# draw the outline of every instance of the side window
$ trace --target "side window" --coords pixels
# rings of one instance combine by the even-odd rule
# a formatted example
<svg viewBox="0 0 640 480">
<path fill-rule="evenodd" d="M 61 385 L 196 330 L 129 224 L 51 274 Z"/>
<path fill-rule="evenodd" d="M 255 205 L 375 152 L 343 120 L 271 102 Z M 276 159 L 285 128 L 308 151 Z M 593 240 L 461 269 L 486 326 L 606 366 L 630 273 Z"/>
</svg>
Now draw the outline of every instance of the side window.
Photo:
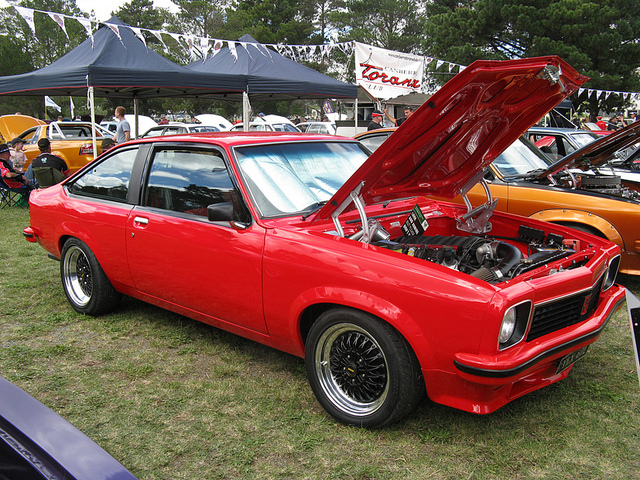
<svg viewBox="0 0 640 480">
<path fill-rule="evenodd" d="M 32 144 L 36 143 L 39 138 L 39 135 L 40 127 L 36 127 L 26 131 L 19 137 L 26 141 L 24 142 L 27 144 Z"/>
<path fill-rule="evenodd" d="M 212 204 L 224 202 L 230 202 L 234 205 L 236 212 L 245 212 L 242 204 L 232 182 L 221 154 L 215 150 L 191 150 L 176 148 L 162 148 L 155 151 L 149 174 L 145 196 L 144 205 L 197 216 L 207 217 L 207 207 Z M 245 221 L 245 217 L 238 220 Z"/>
<path fill-rule="evenodd" d="M 86 171 L 72 182 L 68 188 L 70 193 L 126 203 L 128 194 L 129 182 L 133 166 L 138 150 L 139 149 L 135 147 L 120 151 L 110 156 Z"/>
<path fill-rule="evenodd" d="M 387 139 L 389 135 L 386 134 L 382 135 L 374 135 L 364 138 L 360 139 L 360 142 L 364 144 L 369 150 L 374 151 Z"/>
</svg>

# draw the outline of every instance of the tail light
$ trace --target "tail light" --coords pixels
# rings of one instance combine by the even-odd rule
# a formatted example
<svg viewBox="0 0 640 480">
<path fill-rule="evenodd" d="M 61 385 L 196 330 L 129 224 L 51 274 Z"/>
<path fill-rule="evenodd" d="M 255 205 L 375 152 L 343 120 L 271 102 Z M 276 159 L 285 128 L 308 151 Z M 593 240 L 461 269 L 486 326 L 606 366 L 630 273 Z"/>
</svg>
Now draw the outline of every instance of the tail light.
<svg viewBox="0 0 640 480">
<path fill-rule="evenodd" d="M 93 145 L 91 144 L 84 144 L 80 146 L 79 155 L 93 155 Z"/>
</svg>

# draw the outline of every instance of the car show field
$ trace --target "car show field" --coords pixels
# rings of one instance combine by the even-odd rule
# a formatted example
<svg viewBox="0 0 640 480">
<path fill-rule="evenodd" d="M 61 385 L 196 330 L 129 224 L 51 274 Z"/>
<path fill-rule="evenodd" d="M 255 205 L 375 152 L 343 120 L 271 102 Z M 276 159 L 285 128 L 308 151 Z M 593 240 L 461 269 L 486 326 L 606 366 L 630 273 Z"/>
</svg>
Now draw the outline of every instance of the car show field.
<svg viewBox="0 0 640 480">
<path fill-rule="evenodd" d="M 617 312 L 584 358 L 580 359 L 567 379 L 515 401 L 488 416 L 479 416 L 424 401 L 409 419 L 393 427 L 376 432 L 339 425 L 320 408 L 308 386 L 302 360 L 134 299 L 126 299 L 118 312 L 98 317 L 83 316 L 70 309 L 60 284 L 58 263 L 47 258 L 40 247 L 24 242 L 21 229 L 30 222 L 27 208 L 10 208 L 0 213 L 0 297 L 3 307 L 0 317 L 0 366 L 3 376 L 70 421 L 141 479 L 254 478 L 440 479 L 565 478 L 633 478 L 640 467 L 635 441 L 640 424 L 640 389 L 633 356 L 628 315 L 624 309 Z M 620 276 L 619 281 L 640 296 L 640 283 L 636 277 Z"/>
</svg>

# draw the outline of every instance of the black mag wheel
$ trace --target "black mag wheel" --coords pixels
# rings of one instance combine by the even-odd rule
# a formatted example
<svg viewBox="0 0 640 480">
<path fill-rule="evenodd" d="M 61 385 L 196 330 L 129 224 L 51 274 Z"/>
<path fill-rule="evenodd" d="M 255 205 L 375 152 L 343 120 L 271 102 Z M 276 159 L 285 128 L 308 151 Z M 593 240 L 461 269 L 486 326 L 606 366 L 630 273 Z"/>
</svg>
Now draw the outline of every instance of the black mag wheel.
<svg viewBox="0 0 640 480">
<path fill-rule="evenodd" d="M 61 254 L 60 265 L 61 277 L 66 296 L 73 308 L 78 312 L 90 315 L 98 315 L 113 310 L 118 304 L 121 298 L 121 294 L 115 290 L 102 269 L 95 256 L 86 244 L 78 239 L 72 238 L 65 243 Z"/>
<path fill-rule="evenodd" d="M 377 318 L 356 310 L 345 308 L 337 308 L 324 312 L 312 327 L 306 344 L 305 361 L 310 384 L 318 400 L 329 413 L 343 423 L 373 428 L 381 427 L 398 421 L 412 411 L 421 400 L 425 388 L 418 362 L 406 341 L 389 325 Z"/>
</svg>

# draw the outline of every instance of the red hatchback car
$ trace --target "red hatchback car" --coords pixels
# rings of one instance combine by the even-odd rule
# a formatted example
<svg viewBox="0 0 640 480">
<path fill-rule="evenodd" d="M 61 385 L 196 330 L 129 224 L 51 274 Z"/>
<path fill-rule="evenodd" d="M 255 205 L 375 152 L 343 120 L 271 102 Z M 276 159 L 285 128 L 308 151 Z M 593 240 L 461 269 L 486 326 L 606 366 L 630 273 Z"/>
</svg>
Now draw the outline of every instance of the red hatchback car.
<svg viewBox="0 0 640 480">
<path fill-rule="evenodd" d="M 132 141 L 114 148 L 63 183 L 31 194 L 31 225 L 24 234 L 60 260 L 62 283 L 70 304 L 79 312 L 96 315 L 115 309 L 123 293 L 304 358 L 310 384 L 321 405 L 340 422 L 370 427 L 386 426 L 408 414 L 426 393 L 433 401 L 475 413 L 489 413 L 520 396 L 565 378 L 574 363 L 598 337 L 613 312 L 624 301 L 624 289 L 615 284 L 620 248 L 603 239 L 555 225 L 501 213 L 493 214 L 494 201 L 474 208 L 427 200 L 424 195 L 454 196 L 468 192 L 492 160 L 564 97 L 574 92 L 585 79 L 555 56 L 504 62 L 476 61 L 441 89 L 370 157 L 358 141 L 334 136 L 252 132 L 197 134 Z"/>
</svg>

